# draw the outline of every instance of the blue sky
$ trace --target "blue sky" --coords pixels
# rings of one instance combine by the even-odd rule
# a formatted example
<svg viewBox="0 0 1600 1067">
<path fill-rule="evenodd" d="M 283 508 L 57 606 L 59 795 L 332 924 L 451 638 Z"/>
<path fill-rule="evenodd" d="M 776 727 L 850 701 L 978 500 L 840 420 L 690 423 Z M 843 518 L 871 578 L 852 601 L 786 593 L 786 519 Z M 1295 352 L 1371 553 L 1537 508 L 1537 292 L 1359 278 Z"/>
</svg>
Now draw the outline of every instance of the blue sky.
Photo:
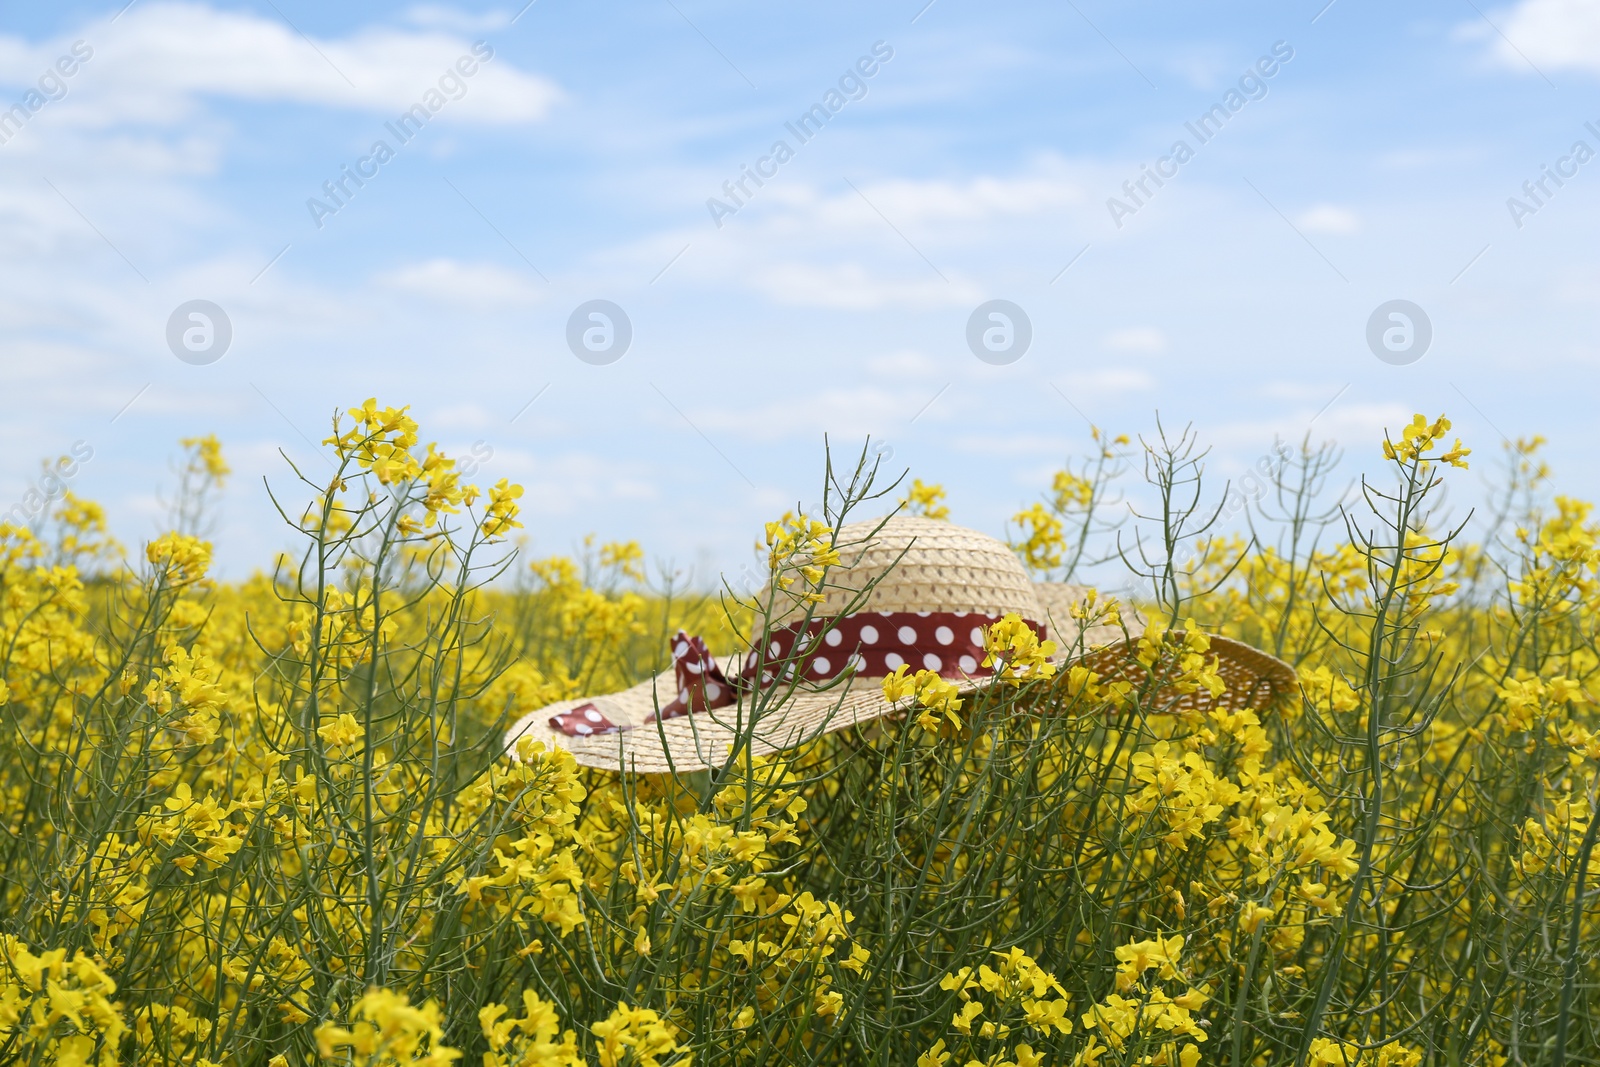
<svg viewBox="0 0 1600 1067">
<path fill-rule="evenodd" d="M 286 543 L 261 479 L 300 499 L 279 449 L 312 472 L 331 412 L 369 397 L 412 406 L 427 435 L 455 453 L 492 452 L 479 478 L 520 481 L 534 550 L 564 551 L 590 531 L 702 569 L 739 567 L 764 519 L 817 496 L 825 437 L 846 448 L 872 433 L 915 475 L 947 485 L 956 520 L 996 533 L 1066 459 L 1087 454 L 1089 423 L 1129 434 L 1190 420 L 1213 451 L 1215 489 L 1271 449 L 1275 435 L 1336 439 L 1349 448 L 1348 472 L 1371 469 L 1383 428 L 1446 411 L 1482 461 L 1509 435 L 1546 434 L 1559 492 L 1600 495 L 1592 451 L 1600 161 L 1560 163 L 1579 139 L 1600 151 L 1600 12 L 1576 0 L 1469 3 L 1013 3 L 743 5 L 689 0 L 491 6 L 136 2 L 8 7 L 0 37 L 0 101 L 16 104 L 80 40 L 93 52 L 0 148 L 0 498 L 20 500 L 46 458 L 85 440 L 95 451 L 72 488 L 105 503 L 127 542 L 156 533 L 178 437 L 218 432 L 236 469 L 217 528 L 222 572 L 242 577 Z M 1423 307 L 1435 333 L 1425 357 L 1404 367 L 1379 362 L 1364 340 L 1369 314 L 1396 297 Z M 1032 346 L 1018 362 L 991 367 L 967 350 L 966 322 L 979 303 L 1014 300 L 1032 320 Z M 172 310 L 194 298 L 222 306 L 235 334 L 225 358 L 199 367 L 175 359 L 164 338 Z M 633 323 L 632 347 L 609 366 L 581 362 L 566 346 L 567 318 L 592 298 L 617 302 Z M 492 52 L 404 145 L 386 129 L 478 43 Z M 1275 47 L 1293 53 L 1203 146 L 1187 129 Z M 876 46 L 892 53 L 806 144 L 786 130 Z M 795 154 L 718 227 L 706 203 L 782 138 Z M 395 155 L 318 226 L 306 202 L 384 139 Z M 1117 226 L 1106 204 L 1184 138 L 1195 154 Z M 1506 201 L 1556 165 L 1575 172 L 1517 221 Z"/>
</svg>

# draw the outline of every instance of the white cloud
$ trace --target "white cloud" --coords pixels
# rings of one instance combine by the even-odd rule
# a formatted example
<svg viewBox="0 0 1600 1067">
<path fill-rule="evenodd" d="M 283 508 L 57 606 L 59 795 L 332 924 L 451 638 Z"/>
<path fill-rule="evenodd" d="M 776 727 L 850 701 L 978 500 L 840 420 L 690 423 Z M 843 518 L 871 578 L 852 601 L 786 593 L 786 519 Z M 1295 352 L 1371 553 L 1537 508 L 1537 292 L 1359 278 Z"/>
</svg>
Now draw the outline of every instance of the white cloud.
<svg viewBox="0 0 1600 1067">
<path fill-rule="evenodd" d="M 930 270 L 927 277 L 889 278 L 870 272 L 860 264 L 851 262 L 827 266 L 792 263 L 784 263 L 757 270 L 749 283 L 779 304 L 861 310 L 890 306 L 929 307 L 969 304 L 981 298 L 981 290 L 960 277 L 946 281 L 934 276 Z"/>
<path fill-rule="evenodd" d="M 1359 227 L 1359 218 L 1352 210 L 1332 204 L 1318 204 L 1301 214 L 1296 221 L 1300 228 L 1309 232 L 1340 235 L 1354 233 Z"/>
<path fill-rule="evenodd" d="M 750 196 L 740 207 L 711 176 L 686 178 L 686 194 L 703 196 L 709 193 L 736 210 L 732 231 L 790 236 L 818 232 L 893 236 L 892 226 L 915 239 L 922 224 L 987 223 L 1006 218 L 1021 219 L 1088 204 L 1087 183 L 1061 160 L 1050 157 L 1015 177 L 982 176 L 963 181 L 915 179 L 858 180 L 831 193 L 792 179 L 784 171 L 761 188 L 745 187 Z"/>
<path fill-rule="evenodd" d="M 1020 173 L 960 180 L 892 179 L 827 190 L 780 174 L 715 231 L 708 225 L 659 232 L 603 255 L 607 267 L 626 267 L 649 279 L 671 261 L 665 280 L 754 290 L 779 304 L 853 311 L 895 308 L 971 307 L 994 293 L 954 265 L 973 260 L 974 248 L 989 257 L 998 245 L 1041 245 L 1049 262 L 1059 259 L 1063 246 L 1078 239 L 1075 218 L 1085 203 L 1085 184 L 1075 168 L 1055 157 L 1039 160 Z M 718 191 L 708 175 L 670 176 L 688 198 Z"/>
<path fill-rule="evenodd" d="M 1376 450 L 1386 431 L 1393 434 L 1412 419 L 1412 409 L 1400 403 L 1357 402 L 1348 404 L 1335 403 L 1310 426 L 1313 445 L 1319 440 L 1333 440 L 1350 447 Z M 1305 434 L 1305 428 L 1297 429 L 1292 422 L 1284 433 L 1285 439 L 1296 445 Z"/>
<path fill-rule="evenodd" d="M 942 181 L 896 180 L 863 185 L 860 195 L 851 190 L 826 202 L 825 209 L 838 220 L 856 223 L 877 218 L 876 207 L 898 226 L 918 222 L 982 221 L 1002 215 L 1034 215 L 1046 210 L 1077 205 L 1086 201 L 1084 187 L 1062 176 L 1032 175 L 1013 178 L 980 177 L 964 183 Z"/>
<path fill-rule="evenodd" d="M 1304 403 L 1315 402 L 1319 407 L 1343 393 L 1345 387 L 1324 382 L 1320 383 L 1313 381 L 1273 381 L 1262 386 L 1260 392 L 1263 397 L 1285 402 Z"/>
<path fill-rule="evenodd" d="M 1526 71 L 1528 63 L 1547 68 L 1577 68 L 1600 72 L 1600 6 L 1589 0 L 1523 0 L 1508 12 L 1500 13 L 1494 18 L 1505 36 L 1493 35 L 1493 54 L 1498 64 Z"/>
<path fill-rule="evenodd" d="M 93 53 L 67 83 L 67 96 L 49 106 L 77 125 L 171 124 L 192 118 L 200 96 L 297 103 L 396 115 L 421 101 L 429 90 L 441 91 L 448 101 L 438 112 L 481 123 L 516 123 L 541 120 L 562 94 L 552 81 L 517 69 L 504 57 L 473 56 L 473 41 L 442 29 L 406 30 L 372 26 L 340 39 L 304 39 L 284 21 L 240 11 L 221 11 L 203 4 L 146 2 L 133 7 L 115 23 L 97 21 L 60 40 L 35 43 L 0 35 L 0 85 L 28 88 L 80 39 Z M 458 76 L 453 66 L 465 55 L 477 66 L 473 76 Z"/>
<path fill-rule="evenodd" d="M 1165 351 L 1167 347 L 1167 338 L 1161 330 L 1151 327 L 1133 327 L 1115 330 L 1105 338 L 1105 345 L 1114 351 L 1148 353 L 1154 354 Z"/>
<path fill-rule="evenodd" d="M 1405 172 L 1452 167 L 1459 168 L 1481 164 L 1486 157 L 1484 147 L 1477 145 L 1459 145 L 1446 148 L 1437 146 L 1397 149 L 1379 153 L 1373 160 L 1374 167 L 1380 170 Z"/>
<path fill-rule="evenodd" d="M 496 448 L 491 471 L 525 487 L 525 500 L 536 501 L 540 516 L 575 516 L 590 512 L 605 501 L 657 505 L 664 495 L 661 474 L 647 463 L 633 460 L 613 460 L 589 453 L 570 452 L 554 456 L 543 455 L 516 448 Z M 569 546 L 549 545 L 539 550 L 567 550 Z"/>
<path fill-rule="evenodd" d="M 1347 447 L 1375 449 L 1373 442 L 1381 442 L 1386 427 L 1391 433 L 1411 420 L 1410 410 L 1400 403 L 1345 400 L 1318 413 L 1317 406 L 1299 406 L 1264 419 L 1231 422 L 1206 430 L 1207 441 L 1233 453 L 1236 459 L 1269 450 L 1276 439 L 1295 447 L 1309 434 L 1313 448 L 1323 440 L 1331 440 Z"/>
<path fill-rule="evenodd" d="M 463 263 L 445 257 L 411 265 L 381 274 L 375 279 L 382 285 L 402 293 L 420 296 L 442 303 L 481 309 L 523 306 L 540 301 L 545 294 L 538 284 L 522 274 L 487 263 Z"/>
<path fill-rule="evenodd" d="M 1016 461 L 1041 460 L 1056 466 L 1060 463 L 1051 457 L 1065 457 L 1071 454 L 1076 442 L 1061 435 L 1038 433 L 986 433 L 982 434 L 963 434 L 954 438 L 953 447 L 959 454 Z"/>
<path fill-rule="evenodd" d="M 790 181 L 782 175 L 757 192 L 737 213 L 744 229 L 756 228 L 790 235 L 821 230 L 858 236 L 867 233 L 894 234 L 890 227 L 915 234 L 923 224 L 984 223 L 1010 217 L 1020 219 L 1087 203 L 1086 186 L 1057 159 L 1044 160 L 1030 172 L 1012 177 L 983 176 L 964 181 L 909 179 L 890 179 L 877 182 L 857 181 L 830 195 L 813 186 Z M 706 190 L 725 199 L 722 189 L 712 186 Z"/>
<path fill-rule="evenodd" d="M 1183 80 L 1191 88 L 1203 91 L 1209 91 L 1238 77 L 1234 61 L 1227 51 L 1209 43 L 1187 42 L 1184 47 L 1173 52 L 1163 60 L 1159 61 L 1165 69 Z"/>
<path fill-rule="evenodd" d="M 497 11 L 475 14 L 438 4 L 413 4 L 404 14 L 404 19 L 412 24 L 428 27 L 439 27 L 465 33 L 470 33 L 504 29 L 510 22 L 511 16 L 502 11 Z"/>
<path fill-rule="evenodd" d="M 1070 391 L 1100 394 L 1111 394 L 1142 391 L 1154 388 L 1157 384 L 1156 379 L 1146 371 L 1130 368 L 1108 368 L 1092 372 L 1067 375 L 1064 380 Z"/>
<path fill-rule="evenodd" d="M 746 441 L 768 441 L 791 437 L 810 437 L 819 440 L 824 432 L 846 439 L 858 439 L 869 434 L 882 440 L 888 426 L 900 430 L 937 394 L 942 383 L 934 377 L 915 382 L 908 382 L 889 387 L 871 386 L 827 389 L 810 395 L 794 395 L 778 403 L 755 406 L 725 406 L 698 408 L 686 412 L 694 425 L 712 433 L 732 434 Z M 937 420 L 941 404 L 935 404 L 924 418 Z"/>
<path fill-rule="evenodd" d="M 871 357 L 866 363 L 869 374 L 892 379 L 926 379 L 935 374 L 937 365 L 931 358 L 919 351 L 903 350 Z"/>
<path fill-rule="evenodd" d="M 477 431 L 497 426 L 504 423 L 504 417 L 493 414 L 477 403 L 465 402 L 445 406 L 427 413 L 426 418 L 418 418 L 428 429 Z"/>
</svg>

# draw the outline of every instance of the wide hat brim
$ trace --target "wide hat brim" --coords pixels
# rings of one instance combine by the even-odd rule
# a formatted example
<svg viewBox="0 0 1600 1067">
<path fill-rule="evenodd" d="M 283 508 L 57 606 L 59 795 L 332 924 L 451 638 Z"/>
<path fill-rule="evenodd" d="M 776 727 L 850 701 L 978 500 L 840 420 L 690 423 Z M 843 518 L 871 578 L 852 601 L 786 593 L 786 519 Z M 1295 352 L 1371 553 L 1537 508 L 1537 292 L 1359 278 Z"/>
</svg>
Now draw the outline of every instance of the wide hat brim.
<svg viewBox="0 0 1600 1067">
<path fill-rule="evenodd" d="M 842 678 L 827 686 L 783 685 L 754 702 L 748 694 L 736 704 L 660 721 L 656 712 L 678 692 L 675 675 L 670 669 L 619 693 L 562 700 L 521 717 L 506 734 L 507 747 L 514 752 L 523 738 L 568 751 L 583 766 L 640 773 L 689 772 L 721 767 L 727 763 L 731 746 L 742 737 L 748 740 L 751 756 L 764 756 L 790 750 L 829 732 L 861 725 L 906 710 L 885 700 L 881 678 Z M 1145 671 L 1136 658 L 1137 638 L 1145 623 L 1124 606 L 1124 625 L 1101 625 L 1084 630 L 1071 615 L 1072 607 L 1083 602 L 1087 588 L 1056 583 L 1034 583 L 1048 632 L 1059 646 L 1053 659 L 1060 665 L 1082 663 L 1105 679 L 1142 683 Z M 1294 668 L 1243 643 L 1212 635 L 1210 651 L 1228 688 L 1222 702 L 1235 706 L 1261 706 L 1295 690 Z M 615 733 L 571 737 L 548 724 L 552 716 L 590 704 L 608 721 L 626 728 Z M 1211 703 L 1208 692 L 1160 694 L 1162 710 L 1201 707 Z M 986 678 L 951 679 L 965 695 L 995 683 Z M 725 675 L 734 678 L 742 665 L 741 655 L 719 660 Z M 762 705 L 760 720 L 751 724 L 752 706 Z"/>
</svg>

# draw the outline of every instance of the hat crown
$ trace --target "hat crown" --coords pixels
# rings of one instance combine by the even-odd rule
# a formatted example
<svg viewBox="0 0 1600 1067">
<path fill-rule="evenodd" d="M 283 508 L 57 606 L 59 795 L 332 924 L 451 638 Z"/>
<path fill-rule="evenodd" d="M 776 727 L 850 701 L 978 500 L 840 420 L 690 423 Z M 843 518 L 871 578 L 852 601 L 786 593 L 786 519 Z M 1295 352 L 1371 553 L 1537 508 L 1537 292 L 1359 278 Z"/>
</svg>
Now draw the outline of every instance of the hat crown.
<svg viewBox="0 0 1600 1067">
<path fill-rule="evenodd" d="M 838 541 L 842 564 L 829 568 L 816 616 L 840 615 L 847 611 L 1015 613 L 1028 620 L 1042 621 L 1042 610 L 1026 570 L 1008 546 L 993 537 L 944 521 L 908 515 L 849 524 L 840 529 Z M 852 602 L 870 585 L 864 599 L 852 607 Z"/>
</svg>

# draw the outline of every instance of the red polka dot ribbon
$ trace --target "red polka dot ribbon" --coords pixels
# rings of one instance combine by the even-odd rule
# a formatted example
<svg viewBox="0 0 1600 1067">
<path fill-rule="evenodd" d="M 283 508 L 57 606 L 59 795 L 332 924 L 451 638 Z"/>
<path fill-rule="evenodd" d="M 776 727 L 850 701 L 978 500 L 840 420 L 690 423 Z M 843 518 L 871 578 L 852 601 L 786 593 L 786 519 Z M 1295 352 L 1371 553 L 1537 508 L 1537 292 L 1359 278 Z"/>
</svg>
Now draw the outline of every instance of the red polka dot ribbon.
<svg viewBox="0 0 1600 1067">
<path fill-rule="evenodd" d="M 925 669 L 954 680 L 992 677 L 993 667 L 985 667 L 985 629 L 1000 618 L 999 614 L 972 612 L 867 612 L 780 629 L 769 636 L 766 649 L 752 650 L 741 673 L 732 682 L 723 674 L 701 638 L 680 631 L 673 640 L 673 664 L 678 693 L 658 710 L 659 721 L 735 703 L 737 691 L 752 689 L 760 673 L 760 684 L 770 684 L 776 677 L 824 683 L 847 673 L 881 678 L 905 665 L 910 673 Z M 633 727 L 610 722 L 592 702 L 550 717 L 550 727 L 572 738 L 619 732 Z M 1024 621 L 1044 640 L 1046 628 L 1030 619 Z"/>
</svg>

